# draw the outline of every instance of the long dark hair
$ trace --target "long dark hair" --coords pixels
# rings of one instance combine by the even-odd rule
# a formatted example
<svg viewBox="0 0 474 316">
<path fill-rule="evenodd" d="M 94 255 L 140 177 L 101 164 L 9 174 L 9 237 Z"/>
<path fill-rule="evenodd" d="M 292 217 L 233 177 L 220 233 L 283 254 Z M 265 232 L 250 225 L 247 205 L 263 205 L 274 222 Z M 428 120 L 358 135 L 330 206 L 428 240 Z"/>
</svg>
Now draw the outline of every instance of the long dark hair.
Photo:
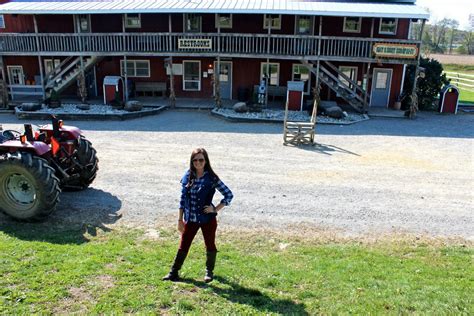
<svg viewBox="0 0 474 316">
<path fill-rule="evenodd" d="M 191 187 L 194 183 L 194 182 L 196 175 L 196 170 L 193 164 L 193 160 L 197 154 L 203 154 L 205 160 L 205 164 L 204 171 L 207 171 L 211 177 L 212 178 L 213 178 L 216 182 L 219 178 L 212 168 L 211 165 L 207 151 L 203 148 L 197 148 L 192 151 L 192 153 L 190 157 L 190 170 L 189 177 L 187 185 L 187 187 Z"/>
</svg>

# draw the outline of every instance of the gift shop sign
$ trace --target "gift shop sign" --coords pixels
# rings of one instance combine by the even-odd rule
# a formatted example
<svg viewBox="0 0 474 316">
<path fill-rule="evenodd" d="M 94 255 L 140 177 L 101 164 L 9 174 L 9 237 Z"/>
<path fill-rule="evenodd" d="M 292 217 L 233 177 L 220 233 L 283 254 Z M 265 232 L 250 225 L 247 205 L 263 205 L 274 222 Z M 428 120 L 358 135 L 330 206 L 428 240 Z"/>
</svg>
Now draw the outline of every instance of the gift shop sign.
<svg viewBox="0 0 474 316">
<path fill-rule="evenodd" d="M 380 43 L 376 43 L 373 48 L 373 51 L 377 57 L 403 58 L 411 59 L 415 59 L 418 55 L 418 48 L 416 45 L 408 44 L 394 44 Z"/>
<path fill-rule="evenodd" d="M 212 43 L 211 39 L 178 39 L 178 49 L 212 49 Z"/>
</svg>

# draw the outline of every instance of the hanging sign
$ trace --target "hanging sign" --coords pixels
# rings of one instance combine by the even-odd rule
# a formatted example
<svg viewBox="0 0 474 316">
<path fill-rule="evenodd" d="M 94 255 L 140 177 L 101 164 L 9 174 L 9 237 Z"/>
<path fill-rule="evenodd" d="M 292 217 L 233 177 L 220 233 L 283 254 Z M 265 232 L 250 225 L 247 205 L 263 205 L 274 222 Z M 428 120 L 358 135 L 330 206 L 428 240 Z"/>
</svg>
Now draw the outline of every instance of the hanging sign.
<svg viewBox="0 0 474 316">
<path fill-rule="evenodd" d="M 211 39 L 178 39 L 178 49 L 212 49 L 212 43 Z"/>
<path fill-rule="evenodd" d="M 373 51 L 377 57 L 403 58 L 412 59 L 416 58 L 418 55 L 418 47 L 413 44 L 402 44 L 380 43 L 376 43 L 373 48 Z"/>
</svg>

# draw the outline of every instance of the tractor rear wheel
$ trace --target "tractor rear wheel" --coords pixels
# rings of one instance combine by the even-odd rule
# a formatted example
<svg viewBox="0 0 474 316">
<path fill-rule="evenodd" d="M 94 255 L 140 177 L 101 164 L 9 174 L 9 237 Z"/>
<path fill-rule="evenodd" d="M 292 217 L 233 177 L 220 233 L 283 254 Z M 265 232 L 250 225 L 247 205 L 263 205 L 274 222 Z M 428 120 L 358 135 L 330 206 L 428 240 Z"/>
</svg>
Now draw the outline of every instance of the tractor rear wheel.
<svg viewBox="0 0 474 316">
<path fill-rule="evenodd" d="M 85 189 L 92 183 L 95 178 L 97 174 L 98 168 L 98 164 L 99 160 L 96 155 L 96 150 L 92 146 L 91 142 L 86 139 L 85 137 L 81 136 L 78 142 L 78 145 L 75 157 L 79 163 L 83 168 L 69 181 L 65 185 L 65 190 L 81 190 Z"/>
<path fill-rule="evenodd" d="M 54 169 L 50 166 L 46 160 L 28 153 L 20 152 L 8 153 L 5 159 L 0 160 L 0 210 L 13 218 L 24 221 L 38 221 L 43 219 L 55 210 L 56 206 L 59 201 L 59 194 L 61 191 L 59 187 L 59 180 L 55 175 Z"/>
</svg>

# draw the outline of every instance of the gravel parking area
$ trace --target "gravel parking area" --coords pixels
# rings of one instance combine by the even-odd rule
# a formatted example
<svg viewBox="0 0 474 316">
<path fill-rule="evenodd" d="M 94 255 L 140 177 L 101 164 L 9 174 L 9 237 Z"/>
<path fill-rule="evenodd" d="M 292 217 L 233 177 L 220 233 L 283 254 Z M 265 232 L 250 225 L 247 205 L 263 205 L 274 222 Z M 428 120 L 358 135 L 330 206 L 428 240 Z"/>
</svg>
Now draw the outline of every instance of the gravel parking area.
<svg viewBox="0 0 474 316">
<path fill-rule="evenodd" d="M 179 180 L 186 168 L 191 150 L 195 147 L 205 147 L 209 152 L 214 169 L 232 190 L 235 197 L 231 207 L 225 208 L 220 217 L 221 228 L 269 229 L 282 230 L 300 228 L 328 231 L 347 236 L 359 236 L 368 234 L 405 233 L 472 239 L 474 230 L 473 195 L 474 173 L 473 159 L 474 115 L 440 115 L 433 113 L 423 113 L 415 120 L 377 118 L 347 126 L 327 125 L 317 126 L 317 147 L 287 147 L 282 145 L 282 125 L 259 123 L 232 123 L 210 115 L 208 111 L 167 111 L 159 115 L 121 122 L 109 121 L 65 122 L 81 128 L 97 149 L 100 160 L 99 175 L 90 189 L 82 192 L 62 193 L 58 210 L 47 223 L 60 224 L 80 223 L 98 227 L 111 224 L 136 226 L 150 228 L 175 221 L 179 199 Z M 18 128 L 23 122 L 8 114 L 0 114 L 0 123 L 5 128 Z M 0 224 L 7 224 L 9 219 L 0 214 Z"/>
</svg>

